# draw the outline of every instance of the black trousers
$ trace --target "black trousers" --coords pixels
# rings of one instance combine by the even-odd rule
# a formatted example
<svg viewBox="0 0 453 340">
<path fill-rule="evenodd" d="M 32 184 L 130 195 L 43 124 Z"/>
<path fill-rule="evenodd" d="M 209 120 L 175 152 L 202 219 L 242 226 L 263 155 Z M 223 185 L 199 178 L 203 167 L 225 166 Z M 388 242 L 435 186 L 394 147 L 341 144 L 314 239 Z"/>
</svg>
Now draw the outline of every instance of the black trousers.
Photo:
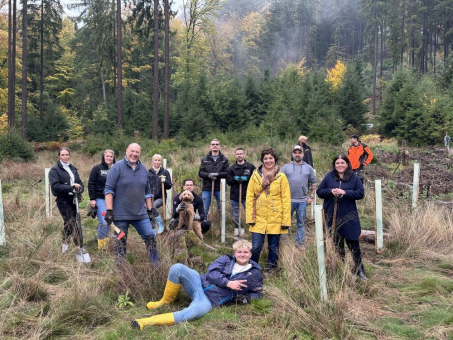
<svg viewBox="0 0 453 340">
<path fill-rule="evenodd" d="M 362 259 L 360 247 L 359 240 L 350 240 L 340 236 L 337 232 L 333 232 L 333 240 L 335 247 L 336 251 L 341 257 L 344 262 L 345 256 L 345 249 L 344 244 L 345 242 L 352 254 L 352 256 L 355 266 L 355 270 L 357 270 L 361 267 L 362 263 Z"/>
<path fill-rule="evenodd" d="M 68 196 L 66 197 L 57 197 L 56 202 L 57 206 L 64 221 L 64 226 L 62 234 L 63 243 L 68 244 L 72 236 L 72 238 L 74 243 L 77 247 L 79 244 L 79 238 L 77 230 L 76 214 L 77 212 L 76 207 L 73 201 L 74 196 Z"/>
</svg>

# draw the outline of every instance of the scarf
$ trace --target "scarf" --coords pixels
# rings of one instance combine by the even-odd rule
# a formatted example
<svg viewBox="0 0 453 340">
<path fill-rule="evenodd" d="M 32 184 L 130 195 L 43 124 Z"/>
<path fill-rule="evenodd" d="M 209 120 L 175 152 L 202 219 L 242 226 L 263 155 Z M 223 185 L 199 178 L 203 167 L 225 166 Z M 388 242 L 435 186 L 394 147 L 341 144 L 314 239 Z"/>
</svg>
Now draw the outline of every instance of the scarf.
<svg viewBox="0 0 453 340">
<path fill-rule="evenodd" d="M 262 171 L 262 186 L 264 191 L 266 191 L 266 194 L 269 194 L 269 191 L 270 185 L 275 178 L 275 176 L 278 170 L 278 167 L 275 165 L 273 169 L 269 170 L 266 169 L 263 164 Z"/>
</svg>

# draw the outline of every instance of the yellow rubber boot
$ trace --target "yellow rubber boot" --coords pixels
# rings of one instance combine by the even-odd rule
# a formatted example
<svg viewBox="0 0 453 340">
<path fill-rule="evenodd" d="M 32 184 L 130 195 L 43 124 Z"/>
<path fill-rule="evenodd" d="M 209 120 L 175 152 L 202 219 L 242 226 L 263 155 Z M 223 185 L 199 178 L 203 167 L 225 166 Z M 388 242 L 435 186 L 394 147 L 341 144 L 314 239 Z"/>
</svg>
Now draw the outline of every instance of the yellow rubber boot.
<svg viewBox="0 0 453 340">
<path fill-rule="evenodd" d="M 176 284 L 168 280 L 167 281 L 163 296 L 161 300 L 156 302 L 151 301 L 147 303 L 147 308 L 151 310 L 159 307 L 165 304 L 168 304 L 173 302 L 176 298 L 178 294 L 181 284 Z"/>
<path fill-rule="evenodd" d="M 107 236 L 106 238 L 100 239 L 98 239 L 98 250 L 107 249 L 109 244 L 109 239 Z"/>
<path fill-rule="evenodd" d="M 143 330 L 144 327 L 150 325 L 173 325 L 175 324 L 174 320 L 174 316 L 173 313 L 168 313 L 164 314 L 160 314 L 147 318 L 133 320 L 131 324 L 132 328 Z"/>
</svg>

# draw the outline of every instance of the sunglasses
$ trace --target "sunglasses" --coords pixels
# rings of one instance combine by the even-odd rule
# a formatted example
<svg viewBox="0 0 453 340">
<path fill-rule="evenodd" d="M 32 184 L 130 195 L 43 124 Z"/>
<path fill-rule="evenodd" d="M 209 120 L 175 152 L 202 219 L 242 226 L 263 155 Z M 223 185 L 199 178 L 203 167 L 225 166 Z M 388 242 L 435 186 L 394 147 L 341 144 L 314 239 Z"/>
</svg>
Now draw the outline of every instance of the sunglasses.
<svg viewBox="0 0 453 340">
<path fill-rule="evenodd" d="M 215 144 L 211 144 L 211 146 L 219 146 L 221 144 L 216 143 Z"/>
</svg>

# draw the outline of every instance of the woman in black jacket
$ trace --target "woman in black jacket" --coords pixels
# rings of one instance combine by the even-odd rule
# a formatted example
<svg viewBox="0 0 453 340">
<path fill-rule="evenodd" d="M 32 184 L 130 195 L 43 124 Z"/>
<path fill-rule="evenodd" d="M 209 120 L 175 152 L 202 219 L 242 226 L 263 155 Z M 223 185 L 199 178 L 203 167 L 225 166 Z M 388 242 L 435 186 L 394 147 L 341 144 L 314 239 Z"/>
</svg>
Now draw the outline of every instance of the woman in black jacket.
<svg viewBox="0 0 453 340">
<path fill-rule="evenodd" d="M 113 150 L 106 149 L 103 154 L 101 163 L 93 167 L 90 173 L 88 184 L 88 189 L 91 208 L 94 209 L 97 207 L 97 215 L 99 222 L 97 230 L 98 248 L 100 250 L 108 246 L 109 238 L 109 228 L 102 214 L 106 210 L 104 192 L 107 175 L 111 167 L 115 162 L 115 155 Z"/>
<path fill-rule="evenodd" d="M 364 272 L 360 247 L 358 239 L 361 232 L 361 228 L 358 211 L 357 212 L 356 200 L 364 199 L 364 189 L 360 179 L 353 171 L 348 157 L 344 155 L 339 155 L 334 158 L 332 165 L 333 170 L 326 175 L 317 189 L 317 195 L 324 199 L 323 208 L 325 215 L 325 220 L 333 238 L 335 248 L 338 254 L 344 259 L 345 253 L 344 243 L 346 243 L 352 254 L 357 275 L 363 280 L 367 279 Z"/>
<path fill-rule="evenodd" d="M 69 148 L 61 147 L 58 152 L 59 160 L 55 166 L 53 166 L 49 173 L 49 177 L 52 193 L 56 198 L 57 206 L 63 218 L 64 222 L 63 237 L 62 252 L 66 252 L 68 249 L 68 244 L 71 236 L 75 245 L 79 246 L 78 234 L 76 230 L 76 214 L 75 195 L 83 192 L 84 187 L 76 168 L 69 162 L 70 154 Z"/>
</svg>

